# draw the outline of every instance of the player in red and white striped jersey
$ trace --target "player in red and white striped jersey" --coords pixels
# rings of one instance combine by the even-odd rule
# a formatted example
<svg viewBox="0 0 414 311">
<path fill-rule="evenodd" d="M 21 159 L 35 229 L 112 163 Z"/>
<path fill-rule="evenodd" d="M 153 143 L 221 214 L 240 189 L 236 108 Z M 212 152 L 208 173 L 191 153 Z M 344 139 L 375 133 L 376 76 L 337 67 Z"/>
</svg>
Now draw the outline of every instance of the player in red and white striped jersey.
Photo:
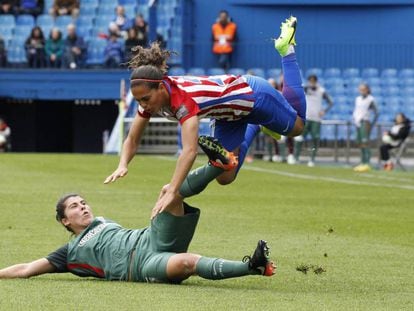
<svg viewBox="0 0 414 311">
<path fill-rule="evenodd" d="M 275 46 L 282 57 L 282 67 L 284 74 L 284 87 L 282 93 L 275 90 L 266 80 L 249 75 L 239 76 L 226 75 L 205 77 L 185 76 L 166 76 L 166 61 L 170 55 L 169 51 L 163 50 L 155 43 L 149 48 L 137 47 L 135 56 L 130 62 L 130 67 L 134 69 L 131 76 L 131 90 L 135 98 L 139 103 L 139 109 L 128 135 L 124 143 L 118 168 L 104 182 L 109 183 L 127 174 L 127 166 L 135 154 L 141 137 L 150 117 L 156 114 L 178 120 L 182 126 L 182 138 L 183 150 L 177 161 L 175 172 L 169 184 L 164 187 L 155 208 L 160 212 L 178 200 L 198 193 L 204 189 L 208 183 L 215 178 L 222 184 L 229 184 L 235 179 L 249 147 L 262 126 L 267 132 L 289 136 L 301 135 L 305 123 L 306 103 L 300 73 L 293 46 L 295 44 L 296 18 L 291 17 L 282 24 L 280 37 L 275 41 Z M 228 150 L 238 156 L 238 166 L 226 171 L 226 167 L 207 165 L 196 170 L 188 175 L 197 154 L 199 118 L 208 117 L 213 119 L 213 136 Z"/>
</svg>

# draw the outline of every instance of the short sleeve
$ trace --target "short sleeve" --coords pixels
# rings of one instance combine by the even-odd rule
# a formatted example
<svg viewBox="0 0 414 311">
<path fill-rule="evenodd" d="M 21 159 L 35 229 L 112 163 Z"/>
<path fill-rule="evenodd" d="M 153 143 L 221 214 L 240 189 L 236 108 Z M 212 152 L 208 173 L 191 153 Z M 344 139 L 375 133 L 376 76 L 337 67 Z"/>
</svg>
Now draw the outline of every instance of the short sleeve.
<svg viewBox="0 0 414 311">
<path fill-rule="evenodd" d="M 68 247 L 68 243 L 57 250 L 49 254 L 46 258 L 56 269 L 56 271 L 54 272 L 60 273 L 69 272 L 67 268 L 67 261 Z"/>
<path fill-rule="evenodd" d="M 200 110 L 198 106 L 195 101 L 188 97 L 186 97 L 178 107 L 175 114 L 177 119 L 178 120 L 180 124 L 182 124 L 188 119 L 196 115 L 197 115 Z"/>
</svg>

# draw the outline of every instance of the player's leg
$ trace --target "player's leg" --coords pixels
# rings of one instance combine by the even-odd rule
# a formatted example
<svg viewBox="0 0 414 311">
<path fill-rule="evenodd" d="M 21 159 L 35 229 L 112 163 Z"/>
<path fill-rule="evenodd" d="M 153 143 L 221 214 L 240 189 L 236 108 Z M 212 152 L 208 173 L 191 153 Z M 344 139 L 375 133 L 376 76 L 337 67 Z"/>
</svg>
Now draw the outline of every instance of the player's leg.
<svg viewBox="0 0 414 311">
<path fill-rule="evenodd" d="M 307 136 L 310 131 L 310 127 L 312 123 L 312 121 L 307 121 L 304 128 L 302 135 L 295 137 L 294 142 L 294 152 L 295 160 L 298 161 L 299 161 L 300 156 L 302 149 L 303 142 L 306 140 Z"/>
<path fill-rule="evenodd" d="M 276 268 L 269 258 L 270 253 L 266 241 L 260 240 L 252 256 L 245 256 L 244 260 L 240 261 L 234 261 L 217 258 L 204 257 L 199 255 L 187 253 L 181 254 L 176 254 L 170 257 L 167 263 L 166 272 L 168 279 L 174 282 L 180 282 L 186 279 L 192 275 L 197 275 L 206 279 L 217 280 L 252 275 L 258 275 L 271 276 L 275 274 Z"/>
<path fill-rule="evenodd" d="M 310 160 L 308 164 L 310 166 L 314 166 L 316 156 L 319 146 L 320 136 L 321 122 L 312 122 L 311 128 L 310 131 L 312 141 L 311 152 Z"/>
</svg>

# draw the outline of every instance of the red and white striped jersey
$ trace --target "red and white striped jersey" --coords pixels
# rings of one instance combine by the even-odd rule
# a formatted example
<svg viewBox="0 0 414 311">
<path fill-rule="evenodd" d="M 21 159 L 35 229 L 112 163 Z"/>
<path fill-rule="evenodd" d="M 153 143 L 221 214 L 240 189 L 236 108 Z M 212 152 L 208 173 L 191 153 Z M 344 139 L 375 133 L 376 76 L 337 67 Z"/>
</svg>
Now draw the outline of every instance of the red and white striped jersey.
<svg viewBox="0 0 414 311">
<path fill-rule="evenodd" d="M 208 76 L 204 77 L 186 76 L 167 76 L 163 80 L 170 95 L 170 106 L 162 110 L 159 114 L 163 116 L 175 119 L 182 123 L 187 119 L 195 115 L 201 118 L 211 118 L 232 121 L 240 119 L 250 113 L 253 108 L 254 102 L 254 98 L 253 91 L 243 76 L 223 75 L 218 76 Z M 140 107 L 139 114 L 144 117 L 151 117 Z"/>
</svg>

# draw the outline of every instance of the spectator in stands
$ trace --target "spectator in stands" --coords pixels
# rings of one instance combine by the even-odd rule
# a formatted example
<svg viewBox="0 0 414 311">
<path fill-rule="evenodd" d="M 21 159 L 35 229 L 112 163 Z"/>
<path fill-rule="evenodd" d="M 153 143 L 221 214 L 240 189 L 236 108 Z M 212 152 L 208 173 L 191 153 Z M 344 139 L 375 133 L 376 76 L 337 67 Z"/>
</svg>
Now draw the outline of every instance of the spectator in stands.
<svg viewBox="0 0 414 311">
<path fill-rule="evenodd" d="M 46 46 L 45 50 L 46 50 L 47 63 L 48 67 L 53 68 L 60 68 L 62 65 L 62 59 L 64 48 L 64 43 L 62 39 L 62 35 L 60 30 L 57 28 L 53 28 L 52 30 L 49 38 L 46 42 Z"/>
<path fill-rule="evenodd" d="M 143 15 L 142 14 L 138 14 L 135 19 L 134 21 L 134 25 L 133 26 L 136 32 L 136 36 L 138 40 L 138 44 L 136 45 L 139 45 L 143 47 L 147 47 L 148 45 L 148 35 L 149 29 L 148 24 L 144 19 Z"/>
<path fill-rule="evenodd" d="M 132 49 L 141 43 L 139 39 L 137 37 L 136 29 L 133 27 L 128 30 L 128 37 L 126 41 L 125 42 L 125 57 L 126 61 L 129 61 L 132 55 Z"/>
<path fill-rule="evenodd" d="M 10 149 L 10 139 L 11 131 L 9 127 L 6 123 L 1 117 L 0 119 L 0 152 L 2 152 L 6 151 Z"/>
<path fill-rule="evenodd" d="M 42 14 L 44 7 L 44 0 L 21 0 L 16 8 L 16 12 L 19 14 L 27 14 L 37 16 L 41 14 Z"/>
<path fill-rule="evenodd" d="M 307 78 L 308 82 L 304 89 L 305 90 L 307 105 L 307 120 L 303 134 L 300 136 L 295 137 L 295 161 L 299 161 L 302 145 L 308 134 L 310 134 L 312 141 L 311 146 L 311 155 L 308 164 L 309 167 L 314 167 L 316 154 L 319 146 L 320 133 L 321 125 L 321 121 L 324 116 L 333 106 L 333 101 L 332 99 L 323 87 L 318 84 L 318 79 L 316 75 L 311 75 Z M 328 105 L 324 110 L 323 103 L 325 100 Z"/>
<path fill-rule="evenodd" d="M 80 68 L 84 67 L 86 54 L 86 45 L 82 37 L 78 36 L 76 32 L 76 28 L 74 24 L 69 24 L 67 27 L 67 37 L 64 43 L 65 51 L 64 50 L 63 63 L 65 68 L 72 68 L 70 69 Z"/>
<path fill-rule="evenodd" d="M 118 5 L 115 10 L 116 15 L 113 21 L 118 27 L 119 31 L 120 30 L 124 37 L 126 37 L 126 34 L 129 28 L 133 27 L 131 19 L 126 16 L 124 7 L 122 5 Z"/>
<path fill-rule="evenodd" d="M 7 63 L 7 51 L 5 47 L 5 43 L 3 38 L 2 38 L 0 34 L 0 67 L 6 67 Z"/>
<path fill-rule="evenodd" d="M 411 127 L 411 121 L 402 113 L 398 113 L 395 119 L 395 123 L 389 131 L 385 132 L 382 138 L 383 143 L 380 147 L 380 151 L 381 159 L 383 163 L 383 167 L 385 171 L 390 171 L 394 168 L 394 164 L 390 158 L 389 150 L 399 147 L 405 139 L 409 136 Z"/>
<path fill-rule="evenodd" d="M 359 84 L 359 90 L 360 94 L 355 100 L 355 106 L 353 114 L 353 118 L 357 131 L 357 143 L 359 144 L 361 151 L 361 164 L 357 165 L 354 169 L 354 171 L 359 172 L 365 172 L 371 170 L 370 164 L 371 152 L 369 146 L 371 128 L 375 124 L 378 117 L 378 112 L 374 97 L 371 95 L 371 91 L 369 85 L 365 83 Z M 371 121 L 371 110 L 375 114 Z"/>
<path fill-rule="evenodd" d="M 79 1 L 75 0 L 55 0 L 53 5 L 51 9 L 50 10 L 50 14 L 54 17 L 56 17 L 62 15 L 72 15 L 73 19 L 77 17 L 79 13 Z"/>
<path fill-rule="evenodd" d="M 106 47 L 105 48 L 104 52 L 105 60 L 105 66 L 108 68 L 116 68 L 120 65 L 124 58 L 124 52 L 123 54 L 124 49 L 120 42 L 119 43 L 118 38 L 115 34 L 111 34 Z"/>
<path fill-rule="evenodd" d="M 227 11 L 224 10 L 220 12 L 217 22 L 212 26 L 213 53 L 217 55 L 218 62 L 219 66 L 226 70 L 230 68 L 231 64 L 231 56 L 233 52 L 234 48 L 234 43 L 236 40 L 236 32 L 237 28 L 236 24 L 232 22 Z"/>
<path fill-rule="evenodd" d="M 17 0 L 1 0 L 0 3 L 0 14 L 14 14 Z"/>
<path fill-rule="evenodd" d="M 30 36 L 26 39 L 25 46 L 26 54 L 28 62 L 28 66 L 31 68 L 41 68 L 45 67 L 46 63 L 45 48 L 45 41 L 43 33 L 39 26 L 35 26 L 32 30 Z"/>
</svg>

